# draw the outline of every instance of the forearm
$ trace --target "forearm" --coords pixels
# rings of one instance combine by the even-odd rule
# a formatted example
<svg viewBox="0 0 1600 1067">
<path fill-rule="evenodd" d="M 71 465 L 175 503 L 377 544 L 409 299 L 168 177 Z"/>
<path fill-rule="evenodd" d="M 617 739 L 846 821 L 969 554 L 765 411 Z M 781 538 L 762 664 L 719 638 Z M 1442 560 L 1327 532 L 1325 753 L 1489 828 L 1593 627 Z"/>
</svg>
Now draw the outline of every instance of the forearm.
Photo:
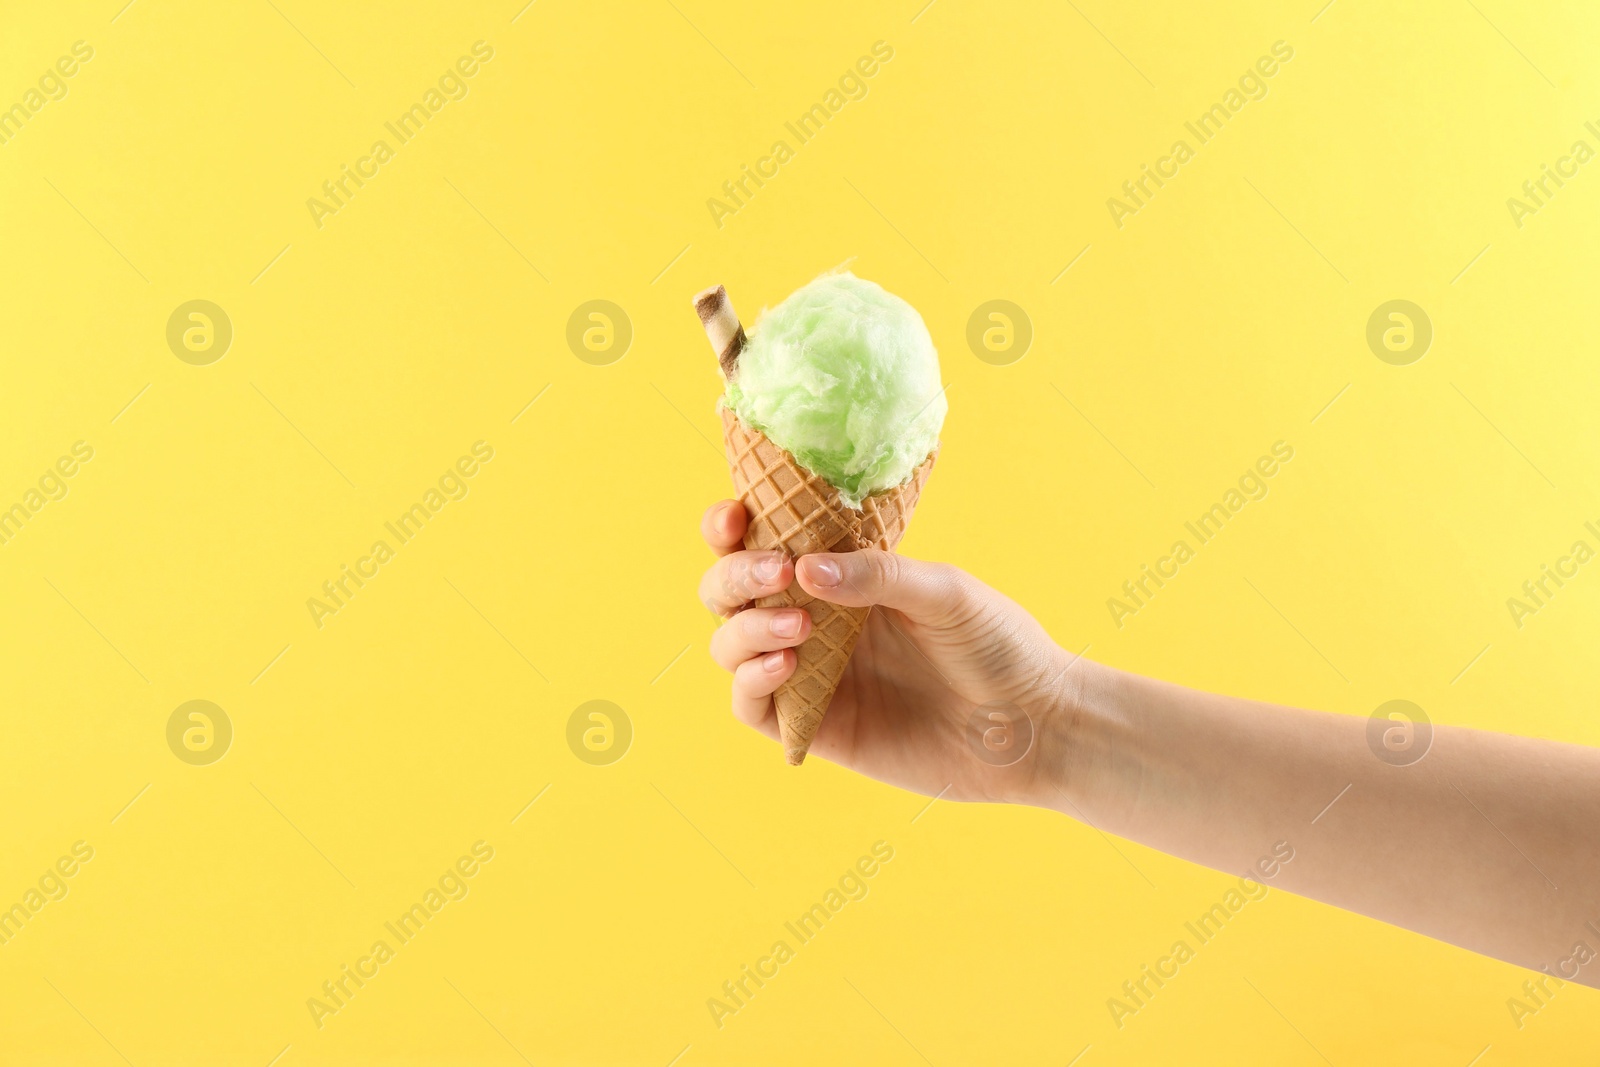
<svg viewBox="0 0 1600 1067">
<path fill-rule="evenodd" d="M 1367 744 L 1367 719 L 1279 707 L 1184 689 L 1085 662 L 1067 707 L 1051 718 L 1059 742 L 1040 750 L 1049 762 L 1049 787 L 1041 802 L 1110 832 L 1218 870 L 1243 875 L 1502 959 L 1600 987 L 1600 913 L 1600 750 L 1460 728 L 1435 727 L 1427 755 L 1406 767 L 1384 762 Z"/>
</svg>

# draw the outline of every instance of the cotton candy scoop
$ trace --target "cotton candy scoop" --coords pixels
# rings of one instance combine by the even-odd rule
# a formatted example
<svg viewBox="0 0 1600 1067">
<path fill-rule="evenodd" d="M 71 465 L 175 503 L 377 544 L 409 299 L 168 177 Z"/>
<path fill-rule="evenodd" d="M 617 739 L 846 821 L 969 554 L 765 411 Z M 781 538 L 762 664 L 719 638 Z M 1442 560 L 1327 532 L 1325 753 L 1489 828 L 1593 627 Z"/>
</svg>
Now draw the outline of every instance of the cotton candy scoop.
<svg viewBox="0 0 1600 1067">
<path fill-rule="evenodd" d="M 744 421 L 794 456 L 802 466 L 829 482 L 849 507 L 859 507 L 865 496 L 903 484 L 935 448 L 947 409 L 940 378 L 938 355 L 922 318 L 911 305 L 872 282 L 841 271 L 819 277 L 761 315 L 737 361 L 736 376 L 727 384 L 725 403 Z"/>
</svg>

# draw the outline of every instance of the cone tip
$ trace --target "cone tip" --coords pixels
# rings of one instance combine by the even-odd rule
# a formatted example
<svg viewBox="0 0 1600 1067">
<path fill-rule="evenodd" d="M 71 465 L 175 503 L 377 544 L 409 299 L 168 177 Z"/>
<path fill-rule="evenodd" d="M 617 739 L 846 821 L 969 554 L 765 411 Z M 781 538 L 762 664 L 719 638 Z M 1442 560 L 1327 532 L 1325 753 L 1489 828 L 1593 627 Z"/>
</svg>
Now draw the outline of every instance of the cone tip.
<svg viewBox="0 0 1600 1067">
<path fill-rule="evenodd" d="M 793 766 L 801 766 L 805 760 L 809 746 L 802 747 L 786 748 L 785 754 L 788 765 Z"/>
</svg>

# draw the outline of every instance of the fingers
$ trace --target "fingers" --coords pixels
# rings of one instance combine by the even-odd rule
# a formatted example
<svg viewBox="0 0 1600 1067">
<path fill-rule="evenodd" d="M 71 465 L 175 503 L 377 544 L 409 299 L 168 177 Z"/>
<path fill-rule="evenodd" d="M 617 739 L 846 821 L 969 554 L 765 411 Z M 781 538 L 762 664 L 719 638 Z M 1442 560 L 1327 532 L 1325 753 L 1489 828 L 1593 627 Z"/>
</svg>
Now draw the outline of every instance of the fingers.
<svg viewBox="0 0 1600 1067">
<path fill-rule="evenodd" d="M 778 551 L 735 551 L 722 556 L 703 574 L 698 593 L 702 601 L 712 612 L 725 617 L 734 613 L 751 600 L 779 592 L 790 585 L 793 577 L 793 562 Z"/>
<path fill-rule="evenodd" d="M 749 517 L 740 501 L 724 500 L 707 509 L 700 528 L 707 543 L 720 558 L 703 574 L 699 596 L 709 609 L 722 616 L 735 615 L 714 634 L 710 651 L 715 662 L 733 673 L 732 708 L 735 718 L 774 739 L 779 735 L 771 695 L 793 674 L 798 660 L 794 648 L 811 634 L 810 615 L 799 609 L 740 609 L 751 600 L 779 592 L 792 584 L 794 563 L 781 552 L 741 551 Z"/>
<path fill-rule="evenodd" d="M 779 686 L 793 674 L 797 661 L 795 652 L 791 649 L 782 649 L 746 660 L 735 669 L 732 691 L 732 711 L 738 720 L 759 730 L 773 739 L 778 734 L 772 696 Z"/>
<path fill-rule="evenodd" d="M 711 657 L 725 670 L 734 671 L 746 661 L 759 654 L 799 645 L 811 634 L 811 621 L 806 611 L 796 608 L 752 608 L 740 612 L 720 627 L 713 636 L 710 645 Z"/>
<path fill-rule="evenodd" d="M 970 581 L 962 571 L 948 565 L 921 561 L 878 550 L 866 550 L 849 553 L 822 553 L 803 556 L 796 562 L 795 575 L 802 589 L 821 599 L 848 606 L 881 605 L 901 611 L 915 619 L 929 622 L 942 621 L 958 611 L 969 595 Z"/>
<path fill-rule="evenodd" d="M 747 514 L 742 504 L 735 500 L 725 500 L 712 505 L 703 516 L 701 527 L 702 535 L 716 554 L 720 556 L 726 555 L 741 547 L 747 524 Z"/>
</svg>

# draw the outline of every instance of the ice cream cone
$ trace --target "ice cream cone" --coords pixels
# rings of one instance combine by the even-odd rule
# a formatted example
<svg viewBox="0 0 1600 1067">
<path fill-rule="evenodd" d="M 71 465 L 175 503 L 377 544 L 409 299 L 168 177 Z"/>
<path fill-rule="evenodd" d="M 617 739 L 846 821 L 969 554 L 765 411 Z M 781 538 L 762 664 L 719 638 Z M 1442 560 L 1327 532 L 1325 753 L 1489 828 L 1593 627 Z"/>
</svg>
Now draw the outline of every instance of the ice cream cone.
<svg viewBox="0 0 1600 1067">
<path fill-rule="evenodd" d="M 790 454 L 724 407 L 721 411 L 726 452 L 736 492 L 748 515 L 745 549 L 782 551 L 792 558 L 815 552 L 847 552 L 869 549 L 893 550 L 901 539 L 937 456 L 931 453 L 903 485 L 864 498 L 859 509 L 845 505 L 837 489 L 802 467 Z M 810 597 L 796 582 L 783 592 L 755 601 L 761 607 L 795 606 L 809 611 L 813 626 L 811 636 L 797 648 L 797 670 L 774 694 L 781 741 L 789 765 L 801 765 L 835 693 L 871 607 L 845 607 Z M 723 288 L 719 286 L 697 295 L 695 304 L 727 378 L 732 379 L 745 338 Z"/>
</svg>

